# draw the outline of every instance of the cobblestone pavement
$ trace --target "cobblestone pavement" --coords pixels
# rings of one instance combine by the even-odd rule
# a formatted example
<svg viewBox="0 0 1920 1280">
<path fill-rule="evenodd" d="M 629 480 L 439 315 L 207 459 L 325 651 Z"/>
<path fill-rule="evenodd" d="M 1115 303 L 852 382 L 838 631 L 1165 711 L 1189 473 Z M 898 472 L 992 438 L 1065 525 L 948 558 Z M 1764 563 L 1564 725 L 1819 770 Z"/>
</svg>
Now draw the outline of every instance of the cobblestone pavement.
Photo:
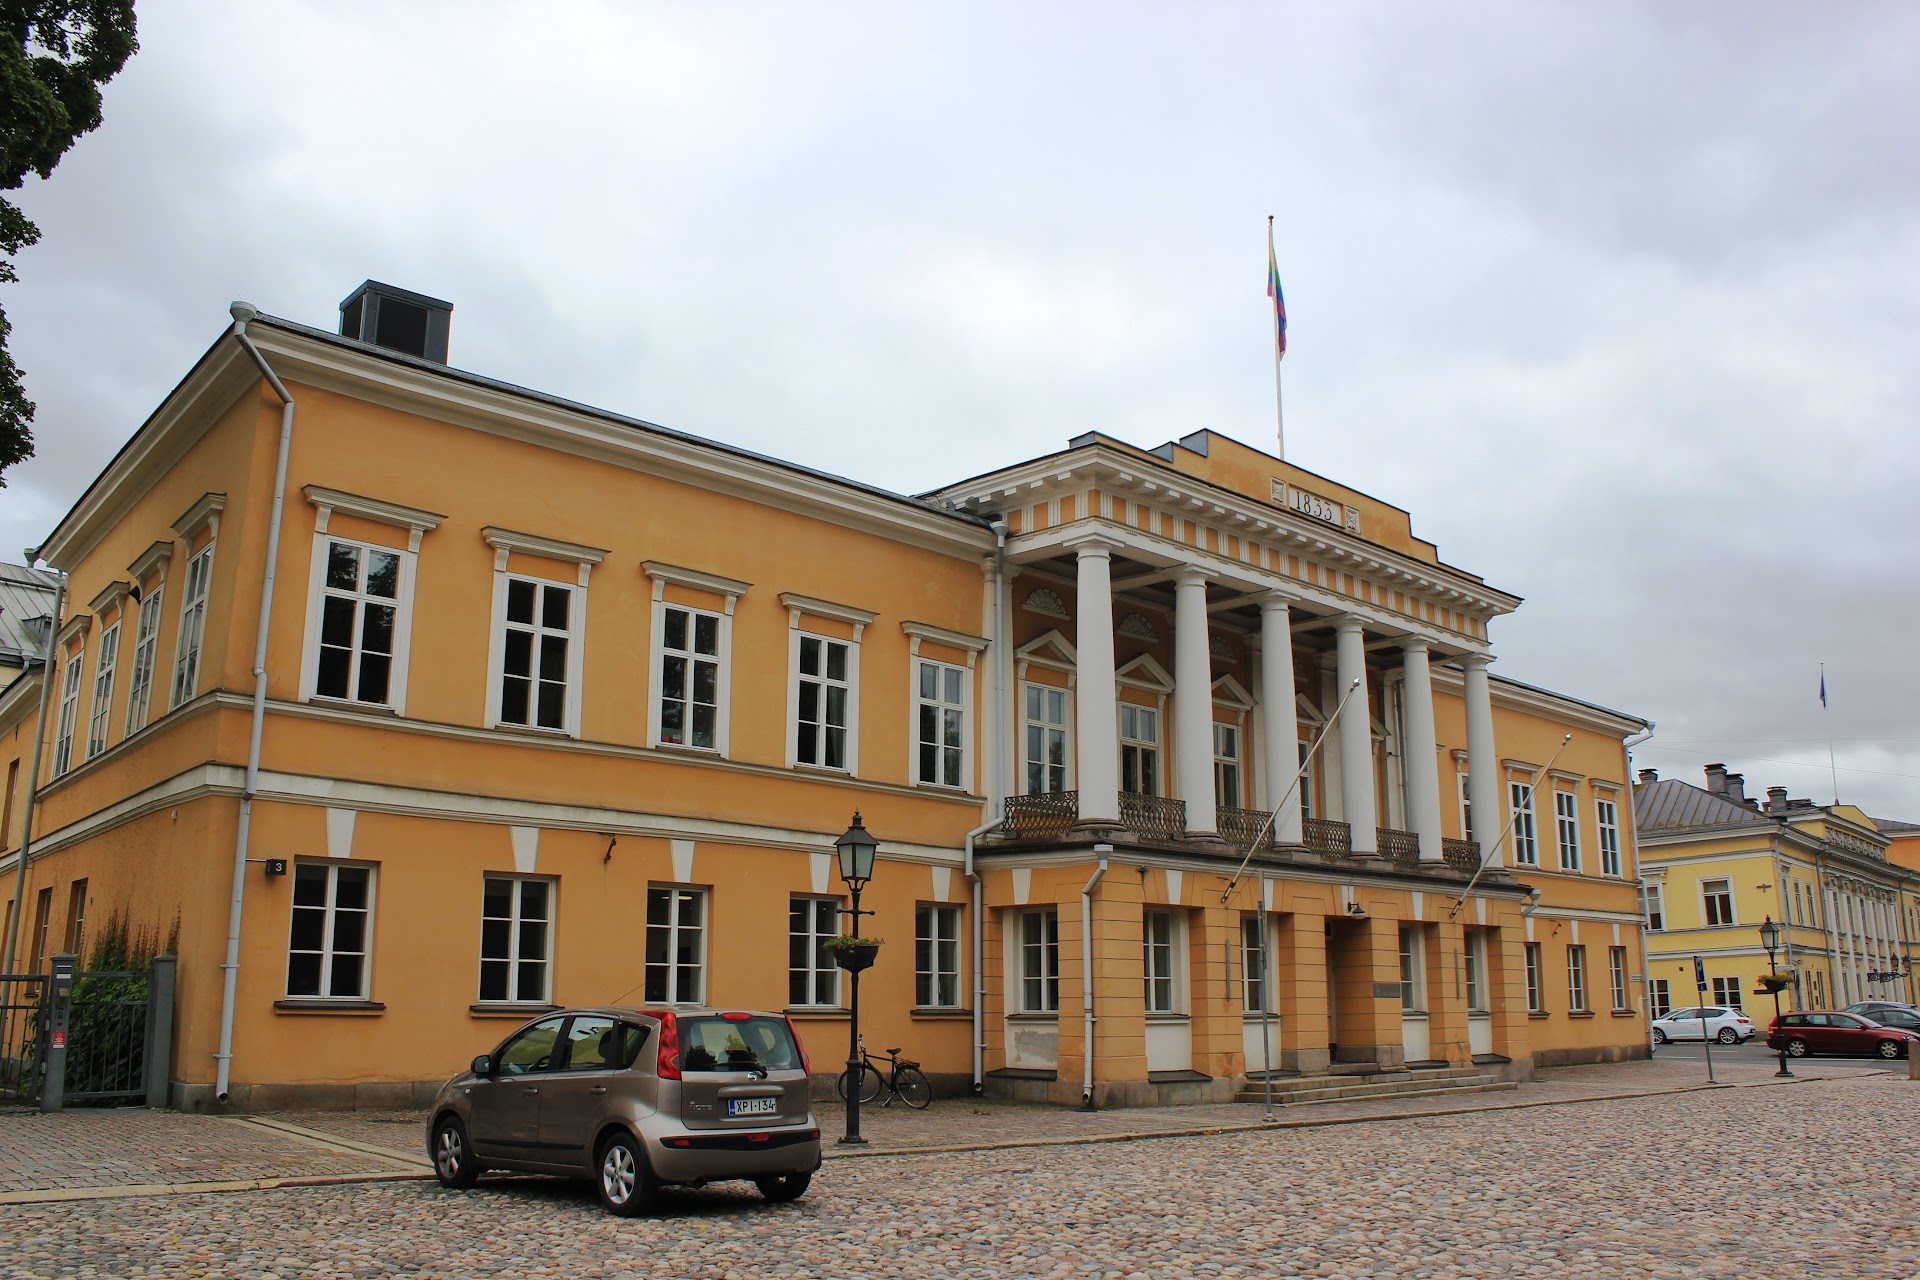
<svg viewBox="0 0 1920 1280">
<path fill-rule="evenodd" d="M 582 1183 L 494 1178 L 463 1194 L 421 1180 L 281 1189 L 244 1194 L 9 1207 L 0 1275 L 235 1278 L 512 1276 L 817 1277 L 1313 1277 L 1317 1280 L 1620 1280 L 1773 1280 L 1781 1275 L 1889 1280 L 1920 1275 L 1920 1175 L 1899 1138 L 1920 1126 L 1920 1085 L 1892 1075 L 1854 1074 L 1787 1087 L 1724 1088 L 1591 1103 L 1132 1143 L 1038 1147 L 831 1162 L 798 1205 L 772 1207 L 733 1185 L 665 1195 L 662 1216 L 623 1222 L 603 1215 Z"/>
</svg>

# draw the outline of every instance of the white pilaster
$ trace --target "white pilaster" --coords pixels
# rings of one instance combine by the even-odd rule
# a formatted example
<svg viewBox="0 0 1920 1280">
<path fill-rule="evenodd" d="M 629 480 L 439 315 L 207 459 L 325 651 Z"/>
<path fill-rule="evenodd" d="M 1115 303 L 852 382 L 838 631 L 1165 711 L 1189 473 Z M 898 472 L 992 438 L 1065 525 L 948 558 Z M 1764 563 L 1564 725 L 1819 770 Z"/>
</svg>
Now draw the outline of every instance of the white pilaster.
<svg viewBox="0 0 1920 1280">
<path fill-rule="evenodd" d="M 1116 544 L 1100 538 L 1072 544 L 1077 566 L 1075 727 L 1076 731 L 1076 765 L 1080 821 L 1117 824 L 1119 820 L 1117 715 L 1114 626 L 1111 587 L 1111 552 Z"/>
<path fill-rule="evenodd" d="M 1288 598 L 1273 593 L 1262 601 L 1261 663 L 1262 685 L 1261 720 L 1265 742 L 1264 766 L 1268 803 L 1275 806 L 1274 840 L 1285 845 L 1302 840 L 1301 797 L 1293 781 L 1299 766 L 1299 734 Z"/>
<path fill-rule="evenodd" d="M 1440 797 L 1428 642 L 1416 638 L 1403 641 L 1403 696 L 1404 722 L 1403 745 L 1409 814 L 1413 831 L 1418 835 L 1421 861 L 1437 862 L 1443 859 Z"/>
<path fill-rule="evenodd" d="M 1491 866 L 1505 865 L 1502 843 L 1497 839 L 1506 824 L 1506 808 L 1503 797 L 1501 773 L 1494 735 L 1488 669 L 1490 656 L 1474 654 L 1459 659 L 1463 670 L 1469 780 L 1469 799 L 1473 814 L 1474 837 L 1480 845 L 1483 864 Z"/>
<path fill-rule="evenodd" d="M 1372 754 L 1371 718 L 1366 673 L 1363 623 L 1357 618 L 1345 617 L 1337 625 L 1337 670 L 1340 693 L 1345 698 L 1353 690 L 1338 725 L 1341 765 L 1341 781 L 1345 821 L 1350 825 L 1352 849 L 1355 853 L 1376 854 L 1378 822 Z"/>
<path fill-rule="evenodd" d="M 1175 577 L 1175 757 L 1176 795 L 1185 804 L 1185 827 L 1189 834 L 1210 835 L 1217 832 L 1213 771 L 1211 667 L 1208 636 L 1207 585 L 1210 574 L 1188 568 Z"/>
<path fill-rule="evenodd" d="M 1323 745 L 1317 759 L 1320 774 L 1323 809 L 1321 816 L 1333 821 L 1345 821 L 1340 748 L 1336 736 Z M 1315 659 L 1319 675 L 1319 707 L 1324 721 L 1335 714 L 1343 691 L 1339 685 L 1335 654 L 1321 651 Z"/>
</svg>

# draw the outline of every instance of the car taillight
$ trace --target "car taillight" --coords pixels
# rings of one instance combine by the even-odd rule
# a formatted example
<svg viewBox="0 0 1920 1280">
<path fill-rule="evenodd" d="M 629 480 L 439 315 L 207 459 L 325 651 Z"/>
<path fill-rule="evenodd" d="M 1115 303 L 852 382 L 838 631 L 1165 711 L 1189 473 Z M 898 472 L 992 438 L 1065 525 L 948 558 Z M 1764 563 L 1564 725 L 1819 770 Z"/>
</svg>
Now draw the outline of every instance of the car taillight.
<svg viewBox="0 0 1920 1280">
<path fill-rule="evenodd" d="M 799 1054 L 802 1066 L 803 1073 L 810 1075 L 810 1060 L 795 1026 L 794 1026 L 789 1015 L 786 1019 L 795 1047 Z"/>
<path fill-rule="evenodd" d="M 679 1051 L 676 1014 L 670 1012 L 661 1013 L 661 1023 L 657 1065 L 657 1076 L 662 1079 L 675 1080 L 683 1079 L 677 1059 Z"/>
</svg>

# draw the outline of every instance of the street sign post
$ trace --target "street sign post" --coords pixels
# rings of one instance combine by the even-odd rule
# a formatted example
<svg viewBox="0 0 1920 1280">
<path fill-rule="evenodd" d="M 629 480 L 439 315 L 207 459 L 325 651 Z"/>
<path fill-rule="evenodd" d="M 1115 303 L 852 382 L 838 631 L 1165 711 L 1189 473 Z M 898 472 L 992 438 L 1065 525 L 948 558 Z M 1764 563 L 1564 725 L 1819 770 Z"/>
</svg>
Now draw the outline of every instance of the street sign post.
<svg viewBox="0 0 1920 1280">
<path fill-rule="evenodd" d="M 1697 989 L 1700 996 L 1700 1016 L 1709 1083 L 1717 1083 L 1714 1076 L 1711 1052 L 1711 1037 L 1708 1024 L 1708 1007 L 1705 999 L 1708 988 L 1702 956 L 1694 955 L 1693 960 Z"/>
</svg>

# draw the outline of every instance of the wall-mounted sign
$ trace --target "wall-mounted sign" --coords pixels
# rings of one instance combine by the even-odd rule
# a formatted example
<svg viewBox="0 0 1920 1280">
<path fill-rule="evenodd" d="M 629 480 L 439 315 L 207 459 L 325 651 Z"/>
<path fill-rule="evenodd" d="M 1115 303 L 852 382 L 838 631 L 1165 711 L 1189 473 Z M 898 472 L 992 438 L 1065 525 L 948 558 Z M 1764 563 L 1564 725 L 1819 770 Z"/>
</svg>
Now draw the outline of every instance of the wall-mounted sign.
<svg viewBox="0 0 1920 1280">
<path fill-rule="evenodd" d="M 1357 508 L 1338 503 L 1275 478 L 1272 482 L 1273 501 L 1298 513 L 1318 519 L 1356 534 L 1360 532 L 1360 514 Z"/>
</svg>

